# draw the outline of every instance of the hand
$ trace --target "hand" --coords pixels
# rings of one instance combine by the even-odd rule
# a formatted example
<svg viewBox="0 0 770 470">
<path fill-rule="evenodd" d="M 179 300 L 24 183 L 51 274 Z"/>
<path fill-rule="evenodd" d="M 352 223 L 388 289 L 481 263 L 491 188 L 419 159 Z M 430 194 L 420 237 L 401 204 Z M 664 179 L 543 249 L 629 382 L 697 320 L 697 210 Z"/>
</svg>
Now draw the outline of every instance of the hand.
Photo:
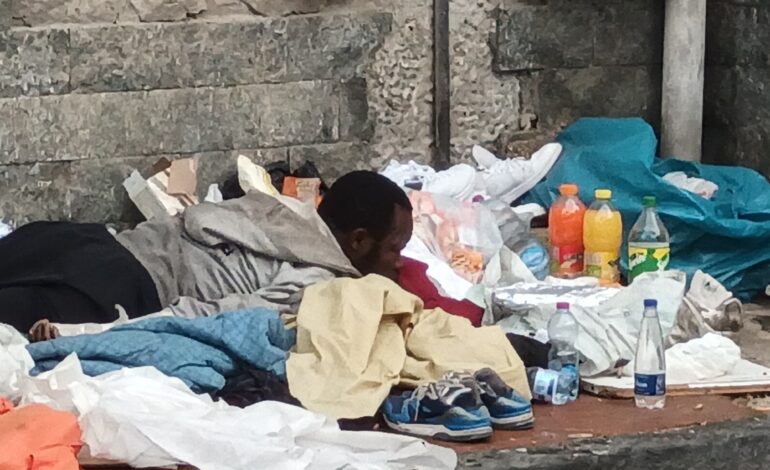
<svg viewBox="0 0 770 470">
<path fill-rule="evenodd" d="M 58 329 L 53 325 L 46 318 L 35 323 L 29 331 L 30 343 L 52 340 L 60 336 Z"/>
</svg>

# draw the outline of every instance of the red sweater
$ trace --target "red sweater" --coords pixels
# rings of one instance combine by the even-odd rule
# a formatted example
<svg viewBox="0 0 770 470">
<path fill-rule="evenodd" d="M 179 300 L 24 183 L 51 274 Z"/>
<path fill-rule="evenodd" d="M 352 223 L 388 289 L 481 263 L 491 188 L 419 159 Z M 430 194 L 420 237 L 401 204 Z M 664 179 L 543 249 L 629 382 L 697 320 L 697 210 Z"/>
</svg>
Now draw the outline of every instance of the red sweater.
<svg viewBox="0 0 770 470">
<path fill-rule="evenodd" d="M 484 312 L 482 308 L 467 300 L 459 301 L 442 296 L 427 275 L 427 265 L 419 261 L 410 258 L 402 257 L 403 266 L 399 272 L 399 285 L 404 289 L 420 298 L 427 309 L 440 308 L 448 313 L 467 318 L 475 326 L 480 326 Z"/>
</svg>

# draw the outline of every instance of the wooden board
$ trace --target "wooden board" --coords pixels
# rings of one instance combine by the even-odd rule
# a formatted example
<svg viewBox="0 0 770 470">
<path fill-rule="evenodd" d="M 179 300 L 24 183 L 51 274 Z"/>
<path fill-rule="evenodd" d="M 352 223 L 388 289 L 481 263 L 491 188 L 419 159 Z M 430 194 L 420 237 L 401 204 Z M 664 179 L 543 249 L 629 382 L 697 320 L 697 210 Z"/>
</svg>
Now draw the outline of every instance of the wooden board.
<svg viewBox="0 0 770 470">
<path fill-rule="evenodd" d="M 717 395 L 737 395 L 770 392 L 770 368 L 765 367 L 748 361 L 742 360 L 731 374 L 711 380 L 692 383 L 677 383 L 675 379 L 667 385 L 667 394 L 671 396 Z M 581 379 L 581 388 L 587 392 L 602 397 L 609 398 L 626 399 L 634 397 L 633 382 L 632 377 L 597 377 Z"/>
</svg>

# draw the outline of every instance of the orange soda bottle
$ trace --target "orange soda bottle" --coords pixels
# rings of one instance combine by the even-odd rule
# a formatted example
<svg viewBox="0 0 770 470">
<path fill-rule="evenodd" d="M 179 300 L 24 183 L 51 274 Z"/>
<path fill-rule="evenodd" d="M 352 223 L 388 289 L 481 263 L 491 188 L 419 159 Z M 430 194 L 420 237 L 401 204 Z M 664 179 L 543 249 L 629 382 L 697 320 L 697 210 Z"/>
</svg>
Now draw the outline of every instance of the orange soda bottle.
<svg viewBox="0 0 770 470">
<path fill-rule="evenodd" d="M 578 186 L 574 184 L 564 184 L 559 187 L 560 196 L 550 208 L 548 220 L 549 232 L 549 237 L 551 245 L 551 272 L 554 276 L 564 278 L 572 278 L 580 276 L 583 272 L 584 262 L 583 226 L 586 207 L 578 196 Z"/>
</svg>

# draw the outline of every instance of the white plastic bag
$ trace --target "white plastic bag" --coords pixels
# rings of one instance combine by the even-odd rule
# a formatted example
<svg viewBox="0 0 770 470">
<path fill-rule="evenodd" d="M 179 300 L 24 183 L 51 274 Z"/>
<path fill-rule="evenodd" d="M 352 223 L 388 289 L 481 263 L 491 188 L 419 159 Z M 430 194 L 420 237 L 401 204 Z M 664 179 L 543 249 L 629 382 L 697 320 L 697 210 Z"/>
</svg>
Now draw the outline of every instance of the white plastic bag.
<svg viewBox="0 0 770 470">
<path fill-rule="evenodd" d="M 92 378 L 84 375 L 76 356 L 72 354 L 51 371 L 23 381 L 26 403 L 42 403 L 77 414 L 90 457 L 121 462 L 138 468 L 171 466 L 187 463 L 201 470 L 231 470 L 266 468 L 279 470 L 349 468 L 354 469 L 451 469 L 457 465 L 455 452 L 410 437 L 372 432 L 341 432 L 335 421 L 301 408 L 275 402 L 261 402 L 243 409 L 212 401 L 208 395 L 195 395 L 178 379 L 168 377 L 151 367 L 124 369 Z"/>
<path fill-rule="evenodd" d="M 22 377 L 26 376 L 29 370 L 34 366 L 34 362 L 26 348 L 28 341 L 14 328 L 9 325 L 0 323 L 0 396 L 4 397 L 12 401 L 16 401 L 20 397 L 19 386 L 19 381 Z"/>
<path fill-rule="evenodd" d="M 633 360 L 643 312 L 643 300 L 649 298 L 658 299 L 658 311 L 664 336 L 672 327 L 685 290 L 685 273 L 678 271 L 668 271 L 661 273 L 647 273 L 637 278 L 630 287 L 622 288 L 599 287 L 595 279 L 586 278 L 570 281 L 549 278 L 545 282 L 518 284 L 505 288 L 495 290 L 493 296 L 493 313 L 498 325 L 507 331 L 522 334 L 536 333 L 547 328 L 548 321 L 555 311 L 557 302 L 569 302 L 571 310 L 580 326 L 577 347 L 583 361 L 581 365 L 581 375 L 589 377 L 613 370 Z"/>
</svg>

